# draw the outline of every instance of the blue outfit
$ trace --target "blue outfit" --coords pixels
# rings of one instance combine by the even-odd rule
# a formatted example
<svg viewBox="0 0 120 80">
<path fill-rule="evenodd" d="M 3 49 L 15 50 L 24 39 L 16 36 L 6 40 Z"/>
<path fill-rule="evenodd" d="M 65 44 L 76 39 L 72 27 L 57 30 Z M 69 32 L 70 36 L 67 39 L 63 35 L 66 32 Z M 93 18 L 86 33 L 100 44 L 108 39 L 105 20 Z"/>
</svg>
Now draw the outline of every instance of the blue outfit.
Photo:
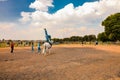
<svg viewBox="0 0 120 80">
<path fill-rule="evenodd" d="M 38 53 L 41 51 L 40 44 L 39 42 L 38 45 Z"/>
<path fill-rule="evenodd" d="M 44 28 L 46 37 L 46 42 L 49 42 L 50 44 L 51 36 L 52 35 L 48 35 L 46 28 L 45 30 Z"/>
</svg>

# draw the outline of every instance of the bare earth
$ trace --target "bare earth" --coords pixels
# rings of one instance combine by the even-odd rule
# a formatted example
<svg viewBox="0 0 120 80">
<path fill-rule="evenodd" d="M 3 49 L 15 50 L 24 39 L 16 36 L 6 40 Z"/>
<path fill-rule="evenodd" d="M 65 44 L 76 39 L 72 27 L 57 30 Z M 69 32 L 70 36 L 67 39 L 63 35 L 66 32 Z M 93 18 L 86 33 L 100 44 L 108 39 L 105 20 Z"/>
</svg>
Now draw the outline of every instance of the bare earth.
<svg viewBox="0 0 120 80">
<path fill-rule="evenodd" d="M 59 45 L 53 46 L 53 48 L 51 50 L 51 54 L 49 54 L 45 56 L 37 53 L 37 49 L 32 53 L 30 47 L 22 48 L 15 48 L 14 54 L 11 54 L 10 52 L 10 48 L 0 48 L 0 80 L 120 80 L 120 46 L 108 45 L 110 46 L 104 45 L 100 45 L 96 46 L 92 45 L 84 45 L 84 46 L 73 44 L 69 45 Z"/>
</svg>

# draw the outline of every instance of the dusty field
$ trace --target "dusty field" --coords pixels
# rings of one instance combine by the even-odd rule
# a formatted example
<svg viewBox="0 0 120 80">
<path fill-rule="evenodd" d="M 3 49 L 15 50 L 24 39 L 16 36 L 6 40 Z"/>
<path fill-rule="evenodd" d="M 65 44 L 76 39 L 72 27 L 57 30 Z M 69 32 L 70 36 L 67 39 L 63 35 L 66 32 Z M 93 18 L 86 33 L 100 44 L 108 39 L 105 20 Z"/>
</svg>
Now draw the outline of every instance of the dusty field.
<svg viewBox="0 0 120 80">
<path fill-rule="evenodd" d="M 99 46 L 89 45 L 90 46 L 83 45 L 85 46 L 77 45 L 55 45 L 51 50 L 51 54 L 44 56 L 40 54 L 37 53 L 37 49 L 36 51 L 32 53 L 31 50 L 31 48 L 15 48 L 14 54 L 11 54 L 9 48 L 1 48 L 0 51 L 0 80 L 120 80 L 120 46 L 112 46 L 114 45 L 109 46 L 105 45 L 106 46 L 97 45 Z"/>
</svg>

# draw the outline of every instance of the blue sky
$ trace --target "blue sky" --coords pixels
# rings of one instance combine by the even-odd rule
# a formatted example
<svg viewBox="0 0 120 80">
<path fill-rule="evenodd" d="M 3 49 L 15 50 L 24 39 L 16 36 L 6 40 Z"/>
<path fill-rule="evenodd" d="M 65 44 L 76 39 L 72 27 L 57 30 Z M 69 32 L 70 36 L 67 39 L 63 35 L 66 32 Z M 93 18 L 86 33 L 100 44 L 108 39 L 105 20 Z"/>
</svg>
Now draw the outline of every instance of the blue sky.
<svg viewBox="0 0 120 80">
<path fill-rule="evenodd" d="M 30 9 L 29 6 L 31 2 L 34 2 L 34 0 L 5 0 L 7 1 L 0 0 L 0 21 L 11 21 L 11 19 L 14 20 L 18 19 L 20 16 L 21 11 L 33 11 L 33 9 Z"/>
<path fill-rule="evenodd" d="M 31 12 L 35 10 L 30 8 L 29 9 L 29 5 L 35 1 L 36 0 L 7 0 L 3 1 L 5 0 L 0 0 L 0 21 L 14 21 L 21 17 L 20 13 L 23 11 L 27 12 L 27 11 Z M 49 11 L 48 12 L 52 14 L 53 13 L 54 13 L 58 10 L 62 8 L 66 5 L 70 3 L 73 3 L 75 7 L 76 7 L 85 3 L 86 2 L 90 2 L 95 1 L 97 0 L 54 0 L 53 3 L 54 7 L 49 7 Z"/>
<path fill-rule="evenodd" d="M 108 16 L 112 14 L 120 12 L 120 1 L 118 0 L 0 0 L 0 39 L 14 39 L 27 40 L 25 39 L 32 40 L 37 40 L 41 39 L 41 40 L 45 39 L 44 30 L 42 29 L 46 28 L 51 36 L 53 37 L 51 38 L 62 38 L 74 36 L 82 36 L 92 34 L 97 35 L 105 30 L 103 26 L 101 26 L 101 22 Z"/>
</svg>

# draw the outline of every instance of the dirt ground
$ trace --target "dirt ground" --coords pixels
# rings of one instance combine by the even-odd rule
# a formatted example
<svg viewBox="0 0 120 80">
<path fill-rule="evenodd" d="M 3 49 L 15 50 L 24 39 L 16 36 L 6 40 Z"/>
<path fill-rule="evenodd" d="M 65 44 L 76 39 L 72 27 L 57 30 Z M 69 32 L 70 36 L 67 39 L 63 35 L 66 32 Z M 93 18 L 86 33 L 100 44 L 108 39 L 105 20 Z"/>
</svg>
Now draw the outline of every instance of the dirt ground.
<svg viewBox="0 0 120 80">
<path fill-rule="evenodd" d="M 37 53 L 37 49 L 33 52 L 32 52 L 30 47 L 18 48 L 15 47 L 15 50 L 13 54 L 10 53 L 10 48 L 0 48 L 0 80 L 120 80 L 120 46 L 109 45 L 96 45 L 98 46 L 92 45 L 84 45 L 84 46 L 73 44 L 69 44 L 71 45 L 54 45 L 51 50 L 51 53 L 45 56 Z"/>
</svg>

